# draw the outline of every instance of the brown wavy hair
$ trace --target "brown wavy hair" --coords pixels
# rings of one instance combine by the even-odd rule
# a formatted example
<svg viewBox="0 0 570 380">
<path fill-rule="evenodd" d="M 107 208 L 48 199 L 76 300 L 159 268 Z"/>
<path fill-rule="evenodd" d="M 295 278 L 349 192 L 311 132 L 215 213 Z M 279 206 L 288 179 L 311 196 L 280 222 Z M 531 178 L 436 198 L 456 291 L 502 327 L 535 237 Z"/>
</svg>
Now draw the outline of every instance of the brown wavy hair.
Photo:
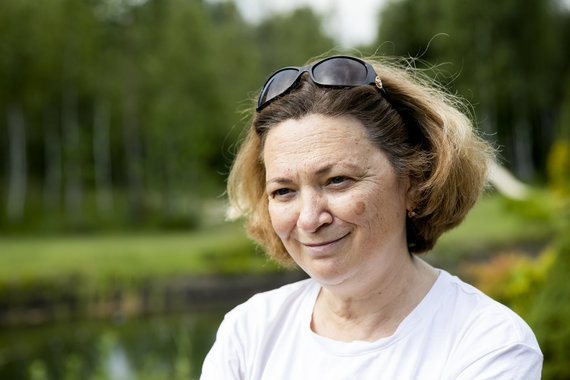
<svg viewBox="0 0 570 380">
<path fill-rule="evenodd" d="M 467 107 L 456 97 L 448 93 L 412 66 L 385 60 L 366 59 L 381 78 L 387 95 L 383 95 L 373 86 L 362 86 L 350 88 L 327 88 L 314 84 L 305 73 L 291 92 L 271 104 L 255 115 L 235 159 L 229 176 L 227 189 L 233 216 L 244 216 L 248 234 L 262 246 L 270 256 L 285 265 L 292 264 L 292 260 L 272 227 L 268 207 L 268 200 L 265 189 L 265 169 L 262 156 L 265 137 L 271 128 L 288 119 L 298 119 L 311 114 L 319 114 L 331 117 L 348 116 L 359 120 L 367 130 L 370 140 L 387 155 L 398 176 L 409 177 L 415 216 L 407 219 L 407 240 L 409 253 L 421 253 L 431 250 L 442 233 L 458 225 L 476 202 L 485 184 L 487 168 L 493 157 L 493 150 L 474 130 Z"/>
</svg>

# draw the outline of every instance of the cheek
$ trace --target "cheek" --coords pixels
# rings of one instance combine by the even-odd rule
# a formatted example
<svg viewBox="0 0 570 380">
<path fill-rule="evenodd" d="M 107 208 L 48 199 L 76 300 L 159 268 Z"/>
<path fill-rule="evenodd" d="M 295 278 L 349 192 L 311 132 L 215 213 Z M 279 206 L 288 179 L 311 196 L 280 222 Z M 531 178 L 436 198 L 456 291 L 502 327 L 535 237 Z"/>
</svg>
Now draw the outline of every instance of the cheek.
<svg viewBox="0 0 570 380">
<path fill-rule="evenodd" d="M 398 215 L 398 210 L 400 207 L 400 200 L 386 197 L 381 193 L 375 192 L 368 192 L 359 194 L 351 194 L 350 196 L 338 198 L 335 202 L 335 213 L 337 217 L 347 222 L 368 226 L 370 228 L 381 228 L 386 220 L 399 220 Z"/>
<path fill-rule="evenodd" d="M 364 202 L 360 201 L 358 201 L 355 205 L 354 211 L 356 215 L 362 215 L 366 210 L 366 205 Z"/>
<path fill-rule="evenodd" d="M 271 221 L 272 226 L 275 232 L 281 239 L 285 239 L 296 224 L 296 218 L 290 207 L 272 202 L 270 200 L 268 207 L 269 214 Z"/>
<path fill-rule="evenodd" d="M 331 202 L 331 209 L 337 217 L 345 221 L 353 223 L 361 223 L 373 209 L 370 201 L 367 197 L 360 195 L 351 195 L 340 197 Z"/>
</svg>

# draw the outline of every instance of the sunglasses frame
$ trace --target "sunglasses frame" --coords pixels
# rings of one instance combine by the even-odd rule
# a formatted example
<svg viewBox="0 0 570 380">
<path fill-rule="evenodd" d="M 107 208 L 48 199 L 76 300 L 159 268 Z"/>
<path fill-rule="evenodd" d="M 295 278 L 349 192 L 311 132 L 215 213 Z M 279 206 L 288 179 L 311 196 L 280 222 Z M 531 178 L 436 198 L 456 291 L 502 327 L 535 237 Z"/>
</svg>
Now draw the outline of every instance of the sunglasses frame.
<svg viewBox="0 0 570 380">
<path fill-rule="evenodd" d="M 380 92 L 385 93 L 381 79 L 375 71 L 372 65 L 365 61 L 355 57 L 342 55 L 338 55 L 322 59 L 310 65 L 300 67 L 290 66 L 282 68 L 276 71 L 268 78 L 263 86 L 258 99 L 256 111 L 259 112 L 277 99 L 280 98 L 290 92 L 294 85 L 299 79 L 303 73 L 308 72 L 311 79 L 314 83 L 320 86 L 332 88 L 354 87 L 362 85 L 375 85 Z M 356 85 L 330 84 L 324 84 L 319 82 L 315 77 L 313 72 L 314 68 L 329 60 L 333 60 L 335 59 L 346 59 L 355 61 L 363 65 L 366 70 L 366 76 L 364 82 Z M 282 92 L 267 100 L 260 104 L 262 99 L 269 88 L 270 83 L 279 73 L 288 70 L 297 70 L 297 75 L 288 87 Z"/>
</svg>

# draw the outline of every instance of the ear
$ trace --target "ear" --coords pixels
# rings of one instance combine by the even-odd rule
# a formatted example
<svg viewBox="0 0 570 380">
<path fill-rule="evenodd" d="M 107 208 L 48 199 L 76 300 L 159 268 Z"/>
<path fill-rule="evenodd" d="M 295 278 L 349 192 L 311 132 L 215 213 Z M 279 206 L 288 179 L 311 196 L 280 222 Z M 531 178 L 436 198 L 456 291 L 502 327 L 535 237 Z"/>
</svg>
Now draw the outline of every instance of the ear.
<svg viewBox="0 0 570 380">
<path fill-rule="evenodd" d="M 418 191 L 417 189 L 412 182 L 409 177 L 405 179 L 406 187 L 406 209 L 409 210 L 413 210 L 417 207 Z"/>
</svg>

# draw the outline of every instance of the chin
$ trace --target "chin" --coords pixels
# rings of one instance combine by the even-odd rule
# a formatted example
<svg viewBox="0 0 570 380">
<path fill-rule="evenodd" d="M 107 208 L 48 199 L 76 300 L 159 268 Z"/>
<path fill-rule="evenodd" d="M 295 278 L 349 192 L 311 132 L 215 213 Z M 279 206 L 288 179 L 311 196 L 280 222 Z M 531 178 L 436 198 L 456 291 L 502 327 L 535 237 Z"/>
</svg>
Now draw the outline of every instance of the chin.
<svg viewBox="0 0 570 380">
<path fill-rule="evenodd" d="M 309 276 L 323 286 L 332 286 L 342 284 L 347 279 L 348 273 L 344 265 L 341 265 L 333 259 L 321 259 L 316 262 L 312 262 L 308 265 L 305 263 L 300 266 Z"/>
</svg>

